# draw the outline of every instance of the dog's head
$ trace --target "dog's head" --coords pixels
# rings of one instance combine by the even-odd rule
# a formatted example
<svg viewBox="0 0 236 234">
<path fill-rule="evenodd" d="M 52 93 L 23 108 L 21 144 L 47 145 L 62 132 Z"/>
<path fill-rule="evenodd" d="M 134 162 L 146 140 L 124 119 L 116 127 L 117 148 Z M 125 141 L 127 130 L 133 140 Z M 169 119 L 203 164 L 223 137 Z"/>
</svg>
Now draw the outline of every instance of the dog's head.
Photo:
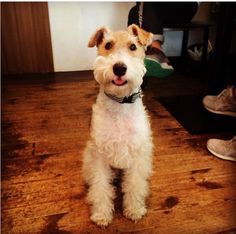
<svg viewBox="0 0 236 234">
<path fill-rule="evenodd" d="M 146 47 L 151 44 L 152 40 L 153 34 L 145 31 L 133 24 L 129 26 L 127 31 L 121 31 L 113 32 L 106 28 L 101 28 L 96 31 L 91 38 L 89 42 L 88 46 L 91 47 L 97 46 L 98 51 L 98 55 L 95 61 L 94 66 L 94 75 L 96 80 L 103 88 L 107 92 L 113 94 L 117 96 L 127 96 L 129 95 L 142 84 L 142 79 L 146 71 L 144 64 L 144 60 L 145 52 Z"/>
</svg>

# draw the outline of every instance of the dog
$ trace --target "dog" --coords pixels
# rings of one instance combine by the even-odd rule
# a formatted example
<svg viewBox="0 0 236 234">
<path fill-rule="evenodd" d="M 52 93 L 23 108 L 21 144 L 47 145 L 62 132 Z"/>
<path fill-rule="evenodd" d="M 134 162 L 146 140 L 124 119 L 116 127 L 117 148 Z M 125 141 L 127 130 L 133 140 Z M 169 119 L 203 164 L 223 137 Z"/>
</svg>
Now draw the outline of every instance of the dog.
<svg viewBox="0 0 236 234">
<path fill-rule="evenodd" d="M 88 44 L 89 47 L 97 47 L 97 55 L 94 65 L 94 76 L 100 87 L 96 102 L 93 106 L 91 125 L 90 140 L 88 141 L 83 154 L 83 177 L 88 186 L 87 200 L 91 206 L 91 215 L 90 219 L 100 227 L 106 227 L 112 222 L 114 207 L 115 189 L 112 183 L 116 175 L 113 169 L 122 169 L 123 175 L 121 186 L 123 197 L 123 212 L 126 217 L 136 222 L 144 216 L 147 212 L 145 201 L 149 193 L 148 180 L 152 171 L 152 155 L 153 149 L 152 134 L 148 115 L 142 101 L 142 96 L 140 87 L 146 71 L 144 63 L 145 49 L 151 44 L 152 40 L 153 34 L 145 31 L 134 24 L 128 27 L 127 31 L 118 31 L 114 32 L 105 27 L 98 29 L 92 36 Z"/>
</svg>

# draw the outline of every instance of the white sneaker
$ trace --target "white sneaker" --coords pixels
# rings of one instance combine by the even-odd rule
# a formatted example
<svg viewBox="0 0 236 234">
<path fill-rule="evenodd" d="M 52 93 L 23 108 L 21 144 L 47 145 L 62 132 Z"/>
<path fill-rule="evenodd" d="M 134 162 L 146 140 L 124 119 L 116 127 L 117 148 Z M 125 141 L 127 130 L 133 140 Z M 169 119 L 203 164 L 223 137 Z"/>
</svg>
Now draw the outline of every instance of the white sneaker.
<svg viewBox="0 0 236 234">
<path fill-rule="evenodd" d="M 207 142 L 207 148 L 211 153 L 217 157 L 225 160 L 236 161 L 236 136 L 235 136 L 230 140 L 211 139 L 210 138 Z"/>
<path fill-rule="evenodd" d="M 209 111 L 213 113 L 231 116 L 236 117 L 236 101 L 233 96 L 233 89 L 234 88 L 230 87 L 226 89 L 225 89 L 217 96 L 211 96 L 209 95 L 204 97 L 203 102 L 204 107 Z"/>
</svg>

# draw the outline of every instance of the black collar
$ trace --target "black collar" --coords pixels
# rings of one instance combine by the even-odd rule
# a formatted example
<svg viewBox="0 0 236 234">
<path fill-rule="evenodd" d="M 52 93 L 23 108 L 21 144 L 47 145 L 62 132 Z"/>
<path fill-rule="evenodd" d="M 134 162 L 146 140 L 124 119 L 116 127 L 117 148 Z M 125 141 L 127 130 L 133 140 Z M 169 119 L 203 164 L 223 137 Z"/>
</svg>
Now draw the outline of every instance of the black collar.
<svg viewBox="0 0 236 234">
<path fill-rule="evenodd" d="M 118 97 L 114 95 L 107 93 L 104 91 L 105 95 L 114 101 L 115 101 L 122 104 L 127 103 L 133 103 L 137 100 L 135 99 L 141 98 L 141 88 L 139 88 L 137 92 L 134 93 L 127 97 L 128 96 L 122 97 Z"/>
</svg>

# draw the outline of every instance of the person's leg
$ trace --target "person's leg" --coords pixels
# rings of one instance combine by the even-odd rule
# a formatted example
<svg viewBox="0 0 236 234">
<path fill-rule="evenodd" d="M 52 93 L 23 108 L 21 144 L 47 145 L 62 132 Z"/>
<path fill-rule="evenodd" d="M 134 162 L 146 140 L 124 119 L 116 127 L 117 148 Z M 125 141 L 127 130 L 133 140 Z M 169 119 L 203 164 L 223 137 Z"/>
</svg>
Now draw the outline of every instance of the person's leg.
<svg viewBox="0 0 236 234">
<path fill-rule="evenodd" d="M 173 71 L 173 66 L 169 65 L 169 61 L 162 50 L 161 46 L 164 40 L 163 33 L 163 29 L 161 21 L 157 16 L 153 7 L 153 3 L 149 3 L 145 2 L 146 3 L 138 3 L 130 10 L 128 18 L 128 25 L 134 24 L 138 25 L 145 30 L 153 33 L 154 35 L 153 41 L 151 45 L 146 52 L 146 57 L 144 61 L 146 66 L 147 70 L 146 76 L 150 76 L 163 77 L 170 75 Z"/>
<path fill-rule="evenodd" d="M 154 41 L 153 46 L 161 48 L 161 43 L 162 45 L 164 41 L 163 30 L 164 25 L 168 24 L 185 23 L 190 22 L 197 11 L 198 7 L 198 2 L 183 2 L 179 3 L 175 2 L 143 2 L 142 23 L 142 27 L 147 31 L 151 31 L 154 35 Z M 138 4 L 139 10 L 142 3 Z"/>
<path fill-rule="evenodd" d="M 156 47 L 161 48 L 161 44 L 162 44 L 164 40 L 163 33 L 162 21 L 160 20 L 156 14 L 155 10 L 153 7 L 152 3 L 149 3 L 145 2 L 145 4 L 139 2 L 132 8 L 131 9 L 128 16 L 128 26 L 132 24 L 135 24 L 147 31 L 152 32 L 154 35 L 152 46 Z"/>
<path fill-rule="evenodd" d="M 183 2 L 179 3 L 173 2 L 145 2 L 143 12 L 143 23 L 142 25 L 144 29 L 151 31 L 154 35 L 154 40 L 151 46 L 151 49 L 147 52 L 146 61 L 145 59 L 146 64 L 150 71 L 146 73 L 152 75 L 156 74 L 157 76 L 161 77 L 165 77 L 173 72 L 173 67 L 171 66 L 169 61 L 162 49 L 162 45 L 164 42 L 163 29 L 164 25 L 168 24 L 185 23 L 190 22 L 195 14 L 198 8 L 198 2 Z M 158 75 L 156 71 L 160 71 Z"/>
<path fill-rule="evenodd" d="M 141 21 L 141 27 L 147 31 L 149 31 L 153 33 L 154 35 L 153 42 L 158 41 L 161 45 L 164 41 L 163 30 L 162 18 L 162 14 L 158 14 L 158 13 L 156 10 L 156 4 L 151 2 L 143 2 L 145 3 L 141 3 L 138 5 L 139 9 L 139 14 L 143 15 L 142 16 L 142 19 L 138 20 Z"/>
<path fill-rule="evenodd" d="M 144 29 L 153 33 L 154 35 L 153 42 L 150 47 L 146 54 L 145 63 L 147 70 L 146 76 L 151 76 L 164 77 L 170 75 L 173 71 L 173 67 L 171 66 L 169 61 L 162 49 L 162 45 L 164 41 L 163 30 L 163 23 L 181 23 L 190 21 L 196 12 L 198 4 L 196 3 L 188 3 L 148 2 L 138 3 L 131 10 L 129 14 L 128 25 L 133 23 L 137 24 Z"/>
<path fill-rule="evenodd" d="M 155 76 L 161 78 L 161 77 L 165 77 L 173 73 L 174 70 L 165 54 L 164 53 L 162 49 L 162 45 L 164 41 L 162 21 L 161 16 L 160 18 L 158 14 L 156 14 L 155 7 L 155 3 L 146 2 L 144 3 L 140 3 L 139 8 L 139 21 L 141 25 L 146 31 L 150 31 L 154 34 L 153 41 L 151 45 L 146 52 L 145 63 L 147 70 L 146 76 Z M 141 18 L 140 20 L 140 16 L 141 14 Z"/>
<path fill-rule="evenodd" d="M 135 6 L 130 9 L 128 16 L 128 26 L 132 24 L 135 24 L 140 26 L 139 23 L 139 19 L 138 14 L 139 8 L 137 3 Z"/>
</svg>

